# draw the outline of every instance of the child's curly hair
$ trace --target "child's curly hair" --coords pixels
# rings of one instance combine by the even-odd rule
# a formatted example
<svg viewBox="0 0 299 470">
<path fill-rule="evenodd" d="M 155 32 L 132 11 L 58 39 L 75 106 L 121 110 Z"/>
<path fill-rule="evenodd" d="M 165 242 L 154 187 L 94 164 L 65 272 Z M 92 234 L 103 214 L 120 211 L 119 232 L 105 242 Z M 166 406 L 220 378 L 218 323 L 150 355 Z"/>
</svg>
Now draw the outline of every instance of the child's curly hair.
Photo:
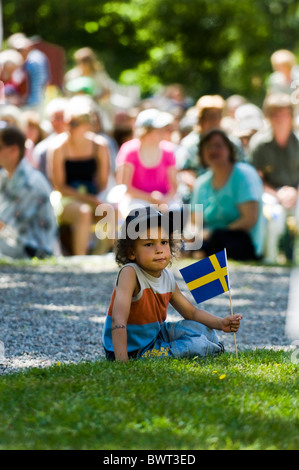
<svg viewBox="0 0 299 470">
<path fill-rule="evenodd" d="M 121 236 L 116 240 L 114 248 L 116 262 L 120 266 L 133 262 L 129 258 L 130 253 L 133 251 L 136 239 L 132 239 L 132 238 L 128 236 L 128 225 L 132 220 L 137 218 L 140 213 L 140 208 L 135 210 L 131 211 L 123 225 L 121 231 Z M 163 228 L 167 226 L 167 233 L 169 233 L 169 243 L 172 259 L 175 257 L 180 248 L 181 243 L 181 239 L 173 236 L 175 233 L 173 229 L 173 225 L 168 222 L 172 219 L 168 216 L 164 215 L 157 211 L 153 214 L 149 206 L 148 208 L 142 208 L 143 210 L 146 209 L 147 213 L 146 224 L 146 228 L 149 229 L 151 228 L 150 219 L 152 221 L 153 215 L 157 218 L 158 226 Z"/>
</svg>

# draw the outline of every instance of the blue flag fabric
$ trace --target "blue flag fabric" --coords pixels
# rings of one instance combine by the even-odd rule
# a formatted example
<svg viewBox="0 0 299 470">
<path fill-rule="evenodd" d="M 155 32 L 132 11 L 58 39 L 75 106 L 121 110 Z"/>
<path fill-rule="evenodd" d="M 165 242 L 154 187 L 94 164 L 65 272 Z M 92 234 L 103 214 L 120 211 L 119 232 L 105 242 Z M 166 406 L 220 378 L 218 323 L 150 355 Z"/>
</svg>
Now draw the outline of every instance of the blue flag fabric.
<svg viewBox="0 0 299 470">
<path fill-rule="evenodd" d="M 229 280 L 227 264 L 226 250 L 222 250 L 222 251 L 196 262 L 191 265 L 181 269 L 180 271 L 184 280 L 197 303 L 200 303 L 228 291 L 230 287 L 229 284 Z"/>
</svg>

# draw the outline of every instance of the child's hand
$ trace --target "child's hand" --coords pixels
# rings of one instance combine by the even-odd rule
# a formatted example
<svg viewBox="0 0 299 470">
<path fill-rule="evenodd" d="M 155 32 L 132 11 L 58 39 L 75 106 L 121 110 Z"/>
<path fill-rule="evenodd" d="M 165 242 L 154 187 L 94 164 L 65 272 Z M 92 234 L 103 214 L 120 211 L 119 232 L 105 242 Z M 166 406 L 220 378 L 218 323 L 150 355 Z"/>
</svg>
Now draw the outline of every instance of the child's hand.
<svg viewBox="0 0 299 470">
<path fill-rule="evenodd" d="M 242 315 L 232 315 L 234 316 L 229 316 L 225 317 L 222 321 L 222 331 L 227 332 L 227 333 L 234 332 L 234 333 L 238 331 L 240 324 L 240 322 L 243 317 Z"/>
</svg>

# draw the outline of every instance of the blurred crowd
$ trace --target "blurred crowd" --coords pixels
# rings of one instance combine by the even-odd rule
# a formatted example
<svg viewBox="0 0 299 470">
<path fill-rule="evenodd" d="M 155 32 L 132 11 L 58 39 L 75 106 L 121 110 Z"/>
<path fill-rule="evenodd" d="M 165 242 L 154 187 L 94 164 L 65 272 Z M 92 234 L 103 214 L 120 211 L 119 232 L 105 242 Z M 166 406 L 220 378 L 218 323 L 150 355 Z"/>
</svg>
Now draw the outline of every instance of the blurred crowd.
<svg viewBox="0 0 299 470">
<path fill-rule="evenodd" d="M 299 68 L 294 54 L 287 50 L 275 51 L 270 59 L 273 70 L 265 84 L 265 99 L 261 108 L 250 102 L 245 96 L 233 95 L 225 99 L 220 94 L 200 96 L 195 101 L 187 96 L 183 84 L 171 84 L 147 99 L 142 99 L 138 87 L 121 86 L 112 80 L 94 51 L 85 46 L 74 53 L 72 69 L 65 71 L 60 85 L 53 85 L 52 75 L 55 64 L 38 45 L 38 40 L 18 33 L 8 37 L 0 55 L 0 255 L 17 258 L 35 256 L 100 254 L 111 250 L 113 245 L 111 237 L 98 236 L 99 232 L 107 230 L 104 214 L 110 204 L 115 208 L 115 229 L 132 208 L 155 204 L 162 210 L 181 212 L 187 209 L 189 229 L 182 221 L 182 256 L 201 258 L 225 247 L 229 257 L 240 260 L 259 259 L 276 262 L 283 239 L 287 240 L 285 254 L 292 258 L 291 241 L 294 233 L 299 180 L 299 94 Z M 190 250 L 183 237 L 189 231 L 194 238 L 202 236 L 201 249 Z M 204 227 L 196 227 L 198 211 Z"/>
</svg>

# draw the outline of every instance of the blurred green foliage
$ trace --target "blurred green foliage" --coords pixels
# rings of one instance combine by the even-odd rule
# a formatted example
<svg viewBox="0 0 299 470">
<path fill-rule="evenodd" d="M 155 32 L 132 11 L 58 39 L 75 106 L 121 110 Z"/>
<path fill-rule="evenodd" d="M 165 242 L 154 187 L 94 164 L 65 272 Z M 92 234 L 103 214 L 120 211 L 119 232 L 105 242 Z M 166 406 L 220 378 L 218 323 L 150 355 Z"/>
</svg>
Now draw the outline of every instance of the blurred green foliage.
<svg viewBox="0 0 299 470">
<path fill-rule="evenodd" d="M 299 24 L 299 3 L 294 0 L 220 0 L 51 0 L 6 0 L 3 5 L 4 39 L 13 33 L 21 31 L 30 36 L 39 34 L 44 40 L 64 46 L 68 59 L 68 67 L 72 66 L 72 54 L 78 47 L 91 46 L 104 63 L 112 78 L 127 84 L 139 84 L 144 94 L 151 93 L 162 84 L 183 83 L 188 93 L 196 99 L 204 93 L 219 93 L 226 97 L 233 93 L 243 94 L 259 105 L 264 95 L 266 78 L 271 71 L 270 56 L 276 49 L 285 48 L 299 54 L 298 28 Z"/>
</svg>

